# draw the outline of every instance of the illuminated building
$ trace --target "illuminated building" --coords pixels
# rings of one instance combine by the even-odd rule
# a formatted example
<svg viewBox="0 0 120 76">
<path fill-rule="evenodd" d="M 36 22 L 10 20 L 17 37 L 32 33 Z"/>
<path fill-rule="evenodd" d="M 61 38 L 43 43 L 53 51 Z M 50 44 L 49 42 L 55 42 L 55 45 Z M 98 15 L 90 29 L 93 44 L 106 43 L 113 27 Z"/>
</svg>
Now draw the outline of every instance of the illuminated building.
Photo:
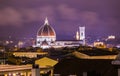
<svg viewBox="0 0 120 76">
<path fill-rule="evenodd" d="M 107 48 L 110 48 L 117 47 L 117 46 L 120 42 L 119 43 L 119 38 L 114 36 L 115 35 L 109 35 L 105 40 L 106 45 L 107 43 Z"/>
<path fill-rule="evenodd" d="M 18 47 L 21 48 L 22 47 L 24 43 L 21 41 L 18 42 Z"/>
<path fill-rule="evenodd" d="M 101 48 L 106 48 L 106 45 L 103 43 L 105 42 L 97 41 L 95 42 L 94 43 L 94 47 Z"/>
<path fill-rule="evenodd" d="M 85 43 L 85 27 L 79 27 L 79 31 L 76 32 L 76 37 L 75 35 L 76 40 L 80 40 L 81 42 L 81 44 L 85 45 L 86 41 Z"/>
<path fill-rule="evenodd" d="M 77 30 L 76 35 L 76 40 L 80 40 L 79 37 L 79 32 Z"/>
<path fill-rule="evenodd" d="M 115 36 L 111 35 L 107 37 L 109 38 L 107 39 L 115 39 Z"/>
<path fill-rule="evenodd" d="M 41 56 L 49 54 L 46 52 L 15 52 L 12 54 L 16 57 L 24 57 L 33 58 L 37 58 L 38 55 L 42 55 Z"/>
<path fill-rule="evenodd" d="M 53 68 L 54 66 L 49 67 L 51 66 L 35 66 L 37 65 L 34 66 L 30 64 L 24 65 L 10 65 L 6 64 L 8 65 L 0 65 L 0 76 L 42 76 L 42 74 L 47 74 L 45 73 L 50 72 L 50 75 L 53 76 Z"/>
<path fill-rule="evenodd" d="M 19 65 L 7 65 L 9 64 L 5 65 L 0 65 L 0 76 L 43 76 L 43 74 L 47 74 L 49 71 L 49 75 L 46 76 L 53 76 L 54 72 L 53 69 L 54 71 L 54 66 L 59 62 L 57 60 L 53 60 L 53 59 L 46 57 L 42 57 L 44 58 L 41 58 L 37 60 L 35 60 L 35 64 L 31 65 L 33 64 Z"/>
<path fill-rule="evenodd" d="M 79 35 L 81 42 L 82 40 L 82 44 L 85 45 L 85 27 L 79 27 L 79 29 L 80 33 L 79 31 L 80 37 Z"/>
<path fill-rule="evenodd" d="M 79 27 L 80 34 L 79 32 L 80 36 L 80 40 L 85 40 L 85 27 Z"/>
<path fill-rule="evenodd" d="M 56 34 L 53 28 L 49 25 L 48 20 L 46 17 L 44 25 L 38 30 L 37 35 L 37 44 L 38 48 L 40 46 L 43 48 L 49 48 L 50 46 L 49 47 L 50 43 L 51 43 L 55 41 L 56 39 Z"/>
<path fill-rule="evenodd" d="M 82 41 L 85 41 L 85 27 L 80 27 L 80 36 L 82 37 L 79 37 L 79 32 L 77 32 L 77 38 L 78 40 L 64 41 L 56 41 L 56 33 L 54 29 L 50 26 L 47 18 L 46 18 L 43 26 L 41 26 L 37 33 L 36 45 L 33 46 L 35 47 L 39 47 L 43 48 L 43 49 L 52 47 L 56 48 L 63 47 L 67 47 L 80 46 L 78 45 L 85 43 Z"/>
</svg>

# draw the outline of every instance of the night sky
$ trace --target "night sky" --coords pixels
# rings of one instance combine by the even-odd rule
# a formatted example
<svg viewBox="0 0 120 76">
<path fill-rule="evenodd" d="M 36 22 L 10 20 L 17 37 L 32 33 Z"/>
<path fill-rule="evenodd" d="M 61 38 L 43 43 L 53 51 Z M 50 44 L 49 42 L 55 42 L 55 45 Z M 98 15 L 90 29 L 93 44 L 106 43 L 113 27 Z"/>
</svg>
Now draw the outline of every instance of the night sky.
<svg viewBox="0 0 120 76">
<path fill-rule="evenodd" d="M 93 38 L 97 37 L 104 37 L 110 35 L 120 36 L 120 0 L 0 0 L 0 38 L 3 38 L 11 36 L 11 37 L 16 38 L 24 38 L 22 37 L 31 38 L 31 37 L 35 38 L 38 30 L 44 23 L 45 16 L 46 17 L 48 17 L 49 23 L 55 30 L 57 35 L 57 39 L 73 39 L 75 34 L 78 29 L 79 26 L 85 26 L 86 28 L 86 36 L 89 37 Z"/>
</svg>

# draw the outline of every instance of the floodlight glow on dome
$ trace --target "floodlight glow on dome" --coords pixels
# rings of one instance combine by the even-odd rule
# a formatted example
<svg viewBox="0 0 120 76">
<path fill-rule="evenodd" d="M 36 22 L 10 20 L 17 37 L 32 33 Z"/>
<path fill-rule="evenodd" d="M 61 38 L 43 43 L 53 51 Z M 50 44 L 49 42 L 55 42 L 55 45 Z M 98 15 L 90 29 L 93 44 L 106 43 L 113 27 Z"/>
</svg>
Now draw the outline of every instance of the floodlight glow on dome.
<svg viewBox="0 0 120 76">
<path fill-rule="evenodd" d="M 45 41 L 49 44 L 48 45 L 52 42 L 56 40 L 56 34 L 54 30 L 49 24 L 47 17 L 45 19 L 44 25 L 40 27 L 40 28 L 37 33 L 37 46 L 43 46 L 42 43 L 44 41 Z"/>
</svg>

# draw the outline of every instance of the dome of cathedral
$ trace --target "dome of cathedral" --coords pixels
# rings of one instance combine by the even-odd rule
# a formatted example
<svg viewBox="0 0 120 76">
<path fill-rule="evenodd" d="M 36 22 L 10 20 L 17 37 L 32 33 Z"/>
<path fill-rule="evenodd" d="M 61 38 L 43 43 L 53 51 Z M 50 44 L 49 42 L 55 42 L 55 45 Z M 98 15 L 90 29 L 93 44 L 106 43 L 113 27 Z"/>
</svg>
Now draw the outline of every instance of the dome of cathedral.
<svg viewBox="0 0 120 76">
<path fill-rule="evenodd" d="M 44 25 L 38 30 L 37 36 L 56 36 L 56 34 L 54 30 L 49 24 L 47 19 L 46 17 Z"/>
</svg>

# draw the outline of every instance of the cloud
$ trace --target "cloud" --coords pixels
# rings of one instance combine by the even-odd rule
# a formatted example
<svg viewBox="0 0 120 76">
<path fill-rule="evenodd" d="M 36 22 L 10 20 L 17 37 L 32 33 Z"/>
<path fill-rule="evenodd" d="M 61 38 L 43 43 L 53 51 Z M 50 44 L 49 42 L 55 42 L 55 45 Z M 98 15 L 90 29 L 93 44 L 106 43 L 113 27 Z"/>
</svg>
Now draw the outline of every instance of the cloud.
<svg viewBox="0 0 120 76">
<path fill-rule="evenodd" d="M 113 18 L 114 13 L 108 14 L 107 9 L 109 7 L 107 7 L 99 6 L 100 9 L 96 9 L 98 8 L 97 4 L 96 7 L 95 6 L 96 2 L 92 4 L 87 2 L 87 4 L 90 6 L 85 5 L 86 3 L 86 0 L 84 3 L 84 0 L 81 2 L 80 1 L 74 2 L 65 3 L 61 2 L 57 2 L 57 4 L 54 3 L 56 2 L 51 3 L 45 2 L 47 1 L 42 1 L 36 0 L 35 3 L 32 3 L 33 0 L 29 2 L 25 5 L 23 6 L 19 5 L 24 3 L 25 2 L 24 1 L 17 2 L 17 4 L 16 4 L 12 2 L 11 3 L 12 6 L 10 7 L 5 7 L 1 9 L 0 10 L 0 26 L 10 25 L 15 26 L 24 26 L 24 23 L 29 23 L 38 21 L 39 22 L 43 21 L 46 16 L 48 17 L 49 21 L 49 22 L 54 24 L 56 21 L 56 25 L 57 24 L 61 25 L 56 27 L 60 27 L 62 30 L 64 27 L 66 28 L 70 26 L 71 27 L 77 27 L 79 25 L 84 25 L 92 29 L 97 28 L 95 27 L 100 27 L 102 28 L 103 24 L 106 28 L 107 27 L 111 26 L 116 25 L 117 27 L 119 19 L 118 21 L 118 18 L 117 20 Z M 108 15 L 113 19 L 108 18 L 107 19 Z M 102 11 L 103 9 L 106 10 L 106 11 Z M 92 7 L 97 8 L 93 10 L 94 9 Z M 26 4 L 28 2 L 26 1 L 25 1 Z M 70 31 L 71 29 L 67 30 Z M 16 0 L 11 0 L 14 1 Z M 104 5 L 106 4 L 105 2 Z M 13 7 L 16 6 L 18 7 Z M 108 10 L 110 10 L 109 8 Z M 107 15 L 105 14 L 107 13 Z M 29 26 L 28 24 L 27 26 Z M 62 28 L 61 26 L 62 24 Z M 37 6 L 34 6 L 35 5 Z M 26 8 L 23 8 L 24 7 Z"/>
<path fill-rule="evenodd" d="M 77 22 L 82 24 L 83 25 L 92 25 L 92 26 L 97 24 L 100 20 L 99 15 L 99 13 L 97 12 L 92 11 L 80 10 L 76 8 L 70 7 L 69 5 L 63 4 L 61 5 L 59 5 L 57 11 L 58 9 L 59 15 L 60 13 L 60 18 L 66 20 L 67 23 L 67 20 L 70 24 L 71 20 L 73 22 Z"/>
<path fill-rule="evenodd" d="M 17 11 L 15 9 L 11 8 L 7 7 L 9 8 L 1 9 L 0 12 L 0 25 L 17 25 L 21 24 L 22 20 L 21 19 L 21 14 Z"/>
<path fill-rule="evenodd" d="M 119 11 L 120 13 L 119 6 L 120 0 L 115 0 L 117 1 L 111 0 L 106 0 L 102 1 L 94 0 L 88 1 L 90 0 L 76 0 L 72 1 L 58 0 L 60 1 L 54 0 L 51 1 L 49 0 L 10 0 L 8 1 L 4 0 L 0 0 L 1 5 L 0 6 L 0 29 L 3 30 L 1 33 L 3 34 L 4 31 L 5 31 L 5 36 L 7 33 L 7 31 L 9 32 L 10 28 L 7 27 L 10 26 L 12 31 L 18 31 L 18 29 L 16 29 L 16 27 L 21 26 L 21 28 L 19 29 L 22 34 L 25 32 L 23 31 L 29 31 L 33 32 L 32 30 L 36 31 L 35 30 L 36 27 L 40 28 L 40 26 L 35 24 L 39 23 L 40 25 L 44 24 L 44 20 L 46 16 L 47 16 L 51 26 L 53 26 L 57 32 L 57 33 L 61 33 L 65 36 L 66 34 L 71 35 L 71 34 L 73 35 L 78 28 L 80 26 L 84 26 L 85 24 L 87 31 L 86 33 L 94 34 L 95 32 L 97 36 L 99 33 L 114 32 L 115 32 L 118 34 L 119 31 L 120 17 Z M 8 31 L 4 30 L 4 28 L 7 29 L 7 30 Z M 35 25 L 34 27 L 32 26 Z M 28 34 L 27 32 L 25 33 Z M 14 27 L 11 27 L 12 26 Z M 27 27 L 27 30 L 26 29 Z"/>
<path fill-rule="evenodd" d="M 10 7 L 4 8 L 0 10 L 0 26 L 10 25 L 15 26 L 21 26 L 25 23 L 29 22 L 38 21 L 45 19 L 45 17 L 49 17 L 50 19 L 49 18 L 50 21 L 55 19 L 53 18 L 54 16 L 54 9 L 50 6 L 43 6 L 45 7 L 35 8 L 31 8 L 17 9 Z"/>
<path fill-rule="evenodd" d="M 62 4 L 58 6 L 58 11 L 60 15 L 60 16 L 62 19 L 73 20 L 77 20 L 78 18 L 78 14 L 77 9 L 67 6 L 69 5 Z"/>
<path fill-rule="evenodd" d="M 85 24 L 90 25 L 94 25 L 98 23 L 100 19 L 99 20 L 99 16 L 96 12 L 88 11 L 82 11 L 84 12 L 80 12 L 80 14 L 79 14 L 81 19 L 81 23 L 82 22 Z"/>
<path fill-rule="evenodd" d="M 51 20 L 53 15 L 54 17 L 54 9 L 50 6 L 45 6 L 43 7 L 37 8 L 23 9 L 21 10 L 21 14 L 25 17 L 26 21 L 30 22 L 33 21 L 40 21 L 41 19 L 45 19 L 45 17 L 50 17 Z"/>
</svg>

